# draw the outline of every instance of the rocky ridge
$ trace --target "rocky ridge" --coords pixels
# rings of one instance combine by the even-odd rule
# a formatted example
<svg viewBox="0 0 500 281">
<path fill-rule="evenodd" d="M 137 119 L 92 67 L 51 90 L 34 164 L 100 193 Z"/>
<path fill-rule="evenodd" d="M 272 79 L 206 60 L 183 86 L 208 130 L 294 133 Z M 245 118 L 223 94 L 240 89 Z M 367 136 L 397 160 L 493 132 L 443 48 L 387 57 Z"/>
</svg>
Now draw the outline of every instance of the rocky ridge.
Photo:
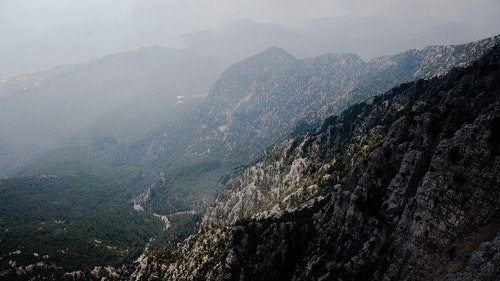
<svg viewBox="0 0 500 281">
<path fill-rule="evenodd" d="M 404 84 L 383 95 L 377 96 L 351 107 L 339 116 L 330 117 L 318 128 L 304 137 L 286 141 L 271 153 L 230 180 L 220 192 L 215 204 L 205 214 L 202 231 L 189 239 L 176 250 L 153 254 L 138 267 L 131 279 L 138 280 L 312 280 L 492 280 L 500 274 L 500 176 L 500 83 L 500 50 L 495 46 L 489 54 L 465 69 L 452 69 L 446 76 Z"/>
<path fill-rule="evenodd" d="M 156 158 L 165 159 L 188 170 L 196 170 L 199 161 L 220 162 L 219 167 L 196 175 L 204 178 L 199 185 L 191 180 L 169 181 L 165 182 L 159 179 L 151 187 L 153 197 L 148 197 L 143 207 L 165 215 L 171 212 L 162 206 L 185 206 L 185 202 L 178 200 L 174 190 L 180 190 L 179 185 L 196 207 L 206 208 L 206 202 L 212 201 L 218 188 L 217 178 L 230 172 L 236 166 L 249 164 L 262 156 L 265 151 L 269 152 L 279 143 L 289 138 L 304 135 L 331 114 L 337 114 L 352 105 L 376 94 L 380 94 L 401 83 L 444 74 L 454 66 L 466 66 L 480 57 L 494 45 L 500 42 L 500 35 L 466 44 L 450 46 L 432 46 L 416 50 L 407 51 L 396 55 L 381 57 L 366 63 L 354 54 L 330 54 L 304 59 L 297 59 L 282 49 L 274 47 L 227 68 L 212 87 L 208 96 L 199 108 L 195 118 L 189 122 L 190 126 L 180 125 L 175 131 L 163 131 L 154 137 L 148 153 Z M 175 136 L 182 137 L 182 141 L 175 141 Z M 185 210 L 195 208 L 189 205 Z"/>
<path fill-rule="evenodd" d="M 445 74 L 454 66 L 466 66 L 480 57 L 495 44 L 499 41 L 500 37 L 498 36 L 466 44 L 450 46 L 432 46 L 416 50 L 410 50 L 396 55 L 380 57 L 367 62 L 354 54 L 330 54 L 304 59 L 297 59 L 283 50 L 275 47 L 240 62 L 228 68 L 213 86 L 207 99 L 201 107 L 197 118 L 198 128 L 197 136 L 188 149 L 188 155 L 200 156 L 210 154 L 237 157 L 253 160 L 261 155 L 263 149 L 282 140 L 292 132 L 296 135 L 306 132 L 321 120 L 332 114 L 337 114 L 351 105 L 375 94 L 380 94 L 401 83 Z"/>
</svg>

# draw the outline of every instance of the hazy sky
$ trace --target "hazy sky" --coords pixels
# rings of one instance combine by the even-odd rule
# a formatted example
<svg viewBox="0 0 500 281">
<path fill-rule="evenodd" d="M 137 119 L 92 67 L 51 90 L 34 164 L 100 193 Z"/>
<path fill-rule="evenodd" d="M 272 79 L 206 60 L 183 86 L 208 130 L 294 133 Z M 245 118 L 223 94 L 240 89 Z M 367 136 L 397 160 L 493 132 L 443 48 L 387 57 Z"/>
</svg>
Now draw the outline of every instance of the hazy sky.
<svg viewBox="0 0 500 281">
<path fill-rule="evenodd" d="M 453 21 L 472 25 L 476 30 L 486 26 L 488 36 L 500 33 L 500 0 L 307 0 L 0 0 L 0 35 L 2 39 L 0 46 L 0 71 L 2 67 L 2 56 L 24 49 L 26 64 L 34 59 L 28 55 L 43 57 L 34 53 L 34 47 L 54 50 L 51 55 L 65 56 L 71 61 L 87 59 L 94 54 L 99 55 L 150 45 L 160 45 L 176 47 L 182 47 L 182 35 L 216 28 L 239 19 L 249 19 L 259 22 L 269 22 L 294 27 L 307 24 L 309 20 L 320 17 L 346 16 L 351 17 L 374 17 L 384 19 L 391 19 L 395 26 L 401 27 L 424 24 L 437 19 L 442 22 Z M 67 46 L 61 52 L 52 46 Z M 73 53 L 78 47 L 81 54 Z M 65 61 L 61 58 L 57 63 Z"/>
<path fill-rule="evenodd" d="M 451 21 L 462 21 L 491 23 L 497 21 L 500 16 L 500 1 L 496 0 L 374 0 L 134 0 L 0 0 L 0 23 L 11 28 L 26 30 L 38 30 L 84 23 L 95 19 L 114 18 L 125 18 L 134 19 L 140 23 L 145 22 L 152 26 L 156 24 L 169 24 L 173 33 L 193 32 L 221 25 L 239 19 L 251 19 L 261 22 L 273 22 L 289 25 L 295 25 L 303 23 L 312 18 L 330 16 L 361 16 L 394 17 L 404 19 L 408 17 L 435 17 Z"/>
</svg>

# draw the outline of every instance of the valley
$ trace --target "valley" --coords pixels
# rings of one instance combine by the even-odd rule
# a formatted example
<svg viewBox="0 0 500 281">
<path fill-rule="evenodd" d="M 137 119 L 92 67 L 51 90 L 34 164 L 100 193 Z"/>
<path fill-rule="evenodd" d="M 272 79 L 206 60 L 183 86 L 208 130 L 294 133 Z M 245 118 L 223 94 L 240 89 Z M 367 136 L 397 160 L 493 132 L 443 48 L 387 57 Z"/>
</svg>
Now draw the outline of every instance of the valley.
<svg viewBox="0 0 500 281">
<path fill-rule="evenodd" d="M 297 58 L 281 48 L 272 47 L 231 65 L 193 51 L 153 47 L 104 57 L 88 63 L 3 78 L 0 87 L 0 278 L 7 280 L 73 280 L 108 279 L 156 280 L 162 276 L 168 280 L 225 279 L 261 280 L 281 276 L 298 279 L 392 277 L 406 265 L 387 266 L 387 261 L 404 256 L 426 269 L 430 267 L 404 251 L 404 235 L 422 221 L 442 228 L 433 243 L 444 243 L 436 254 L 462 248 L 451 240 L 440 240 L 449 228 L 459 229 L 454 239 L 462 239 L 475 228 L 466 223 L 474 217 L 441 224 L 428 218 L 452 215 L 436 206 L 430 215 L 422 202 L 445 194 L 452 199 L 445 208 L 457 208 L 455 198 L 475 211 L 473 198 L 482 202 L 490 215 L 474 211 L 478 225 L 495 225 L 498 198 L 488 201 L 484 194 L 498 195 L 496 113 L 494 105 L 498 103 L 497 66 L 499 35 L 465 44 L 425 47 L 363 61 L 357 54 L 346 53 Z M 457 172 L 465 163 L 464 154 L 473 167 L 484 169 L 469 180 Z M 434 277 L 454 259 L 447 257 L 440 269 L 429 269 L 427 277 Z M 421 229 L 412 236 L 411 250 L 422 244 Z M 479 187 L 483 183 L 485 191 L 469 192 L 468 186 Z M 466 273 L 459 270 L 446 274 L 462 278 Z M 439 183 L 451 187 L 447 190 L 431 189 Z M 490 159 L 474 165 L 474 157 Z M 481 140 L 473 138 L 475 130 L 484 136 Z M 393 234 L 398 244 L 386 244 Z M 412 270 L 401 274 L 411 281 Z M 477 150 L 466 142 L 482 144 Z M 420 209 L 405 209 L 408 202 Z M 494 241 L 493 233 L 481 241 Z M 467 252 L 478 251 L 479 242 Z M 264 236 L 269 244 L 258 244 Z M 322 254 L 321 246 L 332 250 Z M 303 247 L 295 241 L 307 241 Z M 343 260 L 333 259 L 333 252 Z M 465 253 L 458 257 L 465 263 Z M 467 212 L 456 209 L 464 217 Z"/>
</svg>

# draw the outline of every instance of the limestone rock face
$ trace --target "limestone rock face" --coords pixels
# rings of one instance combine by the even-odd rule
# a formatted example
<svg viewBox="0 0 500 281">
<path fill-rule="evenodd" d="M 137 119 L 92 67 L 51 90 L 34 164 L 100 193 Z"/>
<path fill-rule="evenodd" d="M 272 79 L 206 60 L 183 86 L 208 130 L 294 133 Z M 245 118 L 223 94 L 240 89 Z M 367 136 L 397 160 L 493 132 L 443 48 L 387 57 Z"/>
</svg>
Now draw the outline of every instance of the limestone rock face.
<svg viewBox="0 0 500 281">
<path fill-rule="evenodd" d="M 384 126 L 386 134 L 383 143 L 358 162 L 340 182 L 340 189 L 330 188 L 325 199 L 308 209 L 285 214 L 276 219 L 251 221 L 233 232 L 233 236 L 241 237 L 233 247 L 237 257 L 233 267 L 233 277 L 248 280 L 279 278 L 294 280 L 493 280 L 499 274 L 500 264 L 498 249 L 500 221 L 500 159 L 499 154 L 500 86 L 499 51 L 495 52 L 464 71 L 455 70 L 443 78 L 417 82 L 401 93 L 391 98 L 386 95 L 373 104 L 373 108 L 352 131 L 364 131 L 372 126 Z"/>
<path fill-rule="evenodd" d="M 174 275 L 177 280 L 480 280 L 496 280 L 500 272 L 500 48 L 495 49 L 466 69 L 453 69 L 446 76 L 406 84 L 352 107 L 339 116 L 329 118 L 314 131 L 300 139 L 286 141 L 271 153 L 230 180 L 220 193 L 215 205 L 207 211 L 203 224 L 203 230 L 180 248 L 168 254 L 182 256 L 153 273 L 169 281 Z M 150 267 L 160 264 L 152 258 Z"/>
<path fill-rule="evenodd" d="M 465 44 L 449 46 L 432 46 L 379 58 L 366 62 L 354 54 L 327 54 L 316 57 L 297 59 L 282 49 L 272 48 L 239 62 L 227 68 L 213 85 L 208 95 L 197 110 L 194 118 L 155 136 L 148 150 L 148 154 L 176 165 L 188 159 L 188 172 L 204 165 L 200 159 L 208 159 L 206 168 L 210 168 L 212 160 L 228 163 L 234 161 L 239 165 L 247 165 L 256 161 L 263 156 L 264 152 L 270 153 L 278 144 L 288 139 L 305 135 L 329 116 L 340 113 L 351 105 L 387 91 L 401 83 L 443 75 L 456 66 L 468 66 L 500 42 L 500 35 Z M 150 196 L 141 206 L 159 213 L 169 213 L 186 209 L 195 209 L 203 212 L 213 200 L 218 189 L 217 181 L 194 183 L 187 177 L 179 180 L 185 183 L 177 183 L 159 178 L 148 190 Z M 280 195 L 284 192 L 261 194 L 266 186 L 274 186 L 268 175 L 275 172 L 266 170 L 288 169 L 290 162 L 280 163 L 280 156 L 275 153 L 276 161 L 254 169 L 259 173 L 254 190 L 246 194 L 255 194 L 255 198 L 240 200 L 241 204 L 234 209 L 233 215 L 254 204 L 254 199 L 268 205 L 267 195 Z M 285 203 L 291 207 L 296 207 L 297 198 L 311 198 L 315 192 L 314 183 L 305 181 L 299 184 L 304 191 L 291 196 Z M 307 167 L 308 160 L 293 159 L 294 169 L 289 170 L 285 180 L 277 179 L 285 186 L 297 183 L 298 171 Z M 381 137 L 375 127 L 371 139 L 359 133 L 357 143 L 365 147 L 356 157 L 365 156 L 373 142 Z M 184 197 L 179 198 L 175 188 L 170 187 L 177 184 L 182 185 L 183 192 L 190 195 L 188 208 Z M 215 169 L 223 174 L 228 174 L 234 166 L 225 168 Z M 344 143 L 342 137 L 337 134 L 334 142 Z M 174 174 L 166 178 L 182 178 Z M 322 155 L 320 151 L 311 150 L 315 154 Z M 401 110 L 398 106 L 389 110 Z M 298 141 L 289 144 L 298 145 Z M 351 150 L 358 149 L 352 145 Z"/>
</svg>

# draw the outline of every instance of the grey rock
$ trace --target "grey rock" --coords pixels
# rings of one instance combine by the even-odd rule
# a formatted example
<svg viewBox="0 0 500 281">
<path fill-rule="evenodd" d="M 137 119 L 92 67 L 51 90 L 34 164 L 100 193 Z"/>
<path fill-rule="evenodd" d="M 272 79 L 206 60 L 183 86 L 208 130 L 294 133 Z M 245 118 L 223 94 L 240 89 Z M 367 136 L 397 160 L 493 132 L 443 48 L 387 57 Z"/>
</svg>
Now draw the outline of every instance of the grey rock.
<svg viewBox="0 0 500 281">
<path fill-rule="evenodd" d="M 189 257 L 203 259 L 195 265 L 196 270 L 183 273 L 187 280 L 205 279 L 210 280 L 498 280 L 500 263 L 500 51 L 496 48 L 470 67 L 452 70 L 445 76 L 402 85 L 385 94 L 351 107 L 339 116 L 329 118 L 313 132 L 300 139 L 288 141 L 231 181 L 205 217 L 203 230 L 181 251 Z M 183 259 L 167 270 L 165 276 L 194 264 L 188 259 Z M 216 249 L 225 249 L 221 258 L 213 259 L 219 255 Z M 217 233 L 225 233 L 221 239 L 215 240 Z M 262 182 L 262 187 L 258 191 L 255 182 Z M 314 192 L 304 193 L 309 188 Z"/>
</svg>

